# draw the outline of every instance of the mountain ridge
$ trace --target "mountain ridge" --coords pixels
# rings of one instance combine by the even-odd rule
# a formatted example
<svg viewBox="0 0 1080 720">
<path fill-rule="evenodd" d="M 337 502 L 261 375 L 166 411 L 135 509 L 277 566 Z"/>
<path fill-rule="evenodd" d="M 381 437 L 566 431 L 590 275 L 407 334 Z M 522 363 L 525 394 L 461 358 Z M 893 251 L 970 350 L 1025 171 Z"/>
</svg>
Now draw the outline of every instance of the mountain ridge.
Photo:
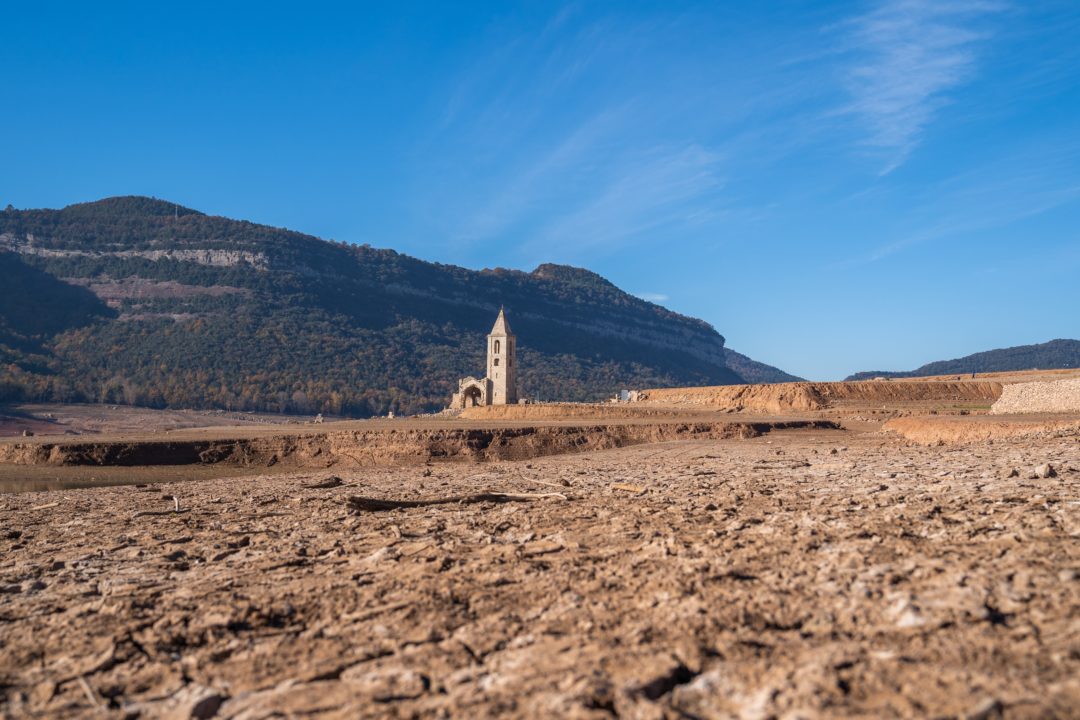
<svg viewBox="0 0 1080 720">
<path fill-rule="evenodd" d="M 893 377 L 897 378 L 957 374 L 1016 371 L 1036 369 L 1080 368 L 1080 340 L 1056 339 L 1045 343 L 1017 346 L 984 351 L 959 358 L 928 363 L 912 371 L 865 371 L 849 375 L 844 381 L 866 380 L 876 377 Z"/>
<path fill-rule="evenodd" d="M 299 232 L 210 215 L 163 200 L 129 195 L 56 209 L 0 211 L 0 252 L 14 274 L 44 276 L 81 291 L 79 310 L 94 320 L 54 332 L 23 327 L 0 313 L 0 399 L 119 402 L 134 404 L 365 415 L 429 411 L 446 404 L 457 378 L 482 369 L 483 338 L 499 307 L 505 304 L 520 338 L 522 394 L 543 399 L 598 400 L 623 387 L 739 383 L 745 379 L 729 366 L 725 339 L 710 325 L 627 294 L 593 271 L 545 263 L 530 272 L 500 268 L 475 270 L 420 260 L 391 250 L 324 240 Z M 747 373 L 787 375 L 749 360 Z"/>
</svg>

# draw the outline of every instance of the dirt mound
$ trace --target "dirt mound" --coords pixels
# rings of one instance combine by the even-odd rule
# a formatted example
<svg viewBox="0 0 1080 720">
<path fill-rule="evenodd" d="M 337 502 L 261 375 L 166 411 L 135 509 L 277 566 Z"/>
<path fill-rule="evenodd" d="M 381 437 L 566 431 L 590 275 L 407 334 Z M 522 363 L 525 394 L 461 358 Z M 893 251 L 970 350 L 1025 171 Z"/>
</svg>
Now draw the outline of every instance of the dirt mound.
<svg viewBox="0 0 1080 720">
<path fill-rule="evenodd" d="M 979 381 L 913 381 L 901 382 L 879 381 L 862 381 L 858 382 L 816 383 L 817 389 L 830 405 L 850 402 L 892 404 L 931 402 L 991 403 L 999 397 L 1002 391 L 1002 383 Z"/>
<path fill-rule="evenodd" d="M 824 409 L 828 406 L 816 387 L 818 384 L 801 382 L 763 385 L 741 385 L 687 388 L 648 389 L 640 393 L 638 402 L 659 405 L 704 406 L 727 411 L 776 414 L 794 411 L 811 411 Z"/>
<path fill-rule="evenodd" d="M 1006 385 L 1000 398 L 992 405 L 991 414 L 1062 413 L 1080 413 L 1080 379 L 1073 379 L 1048 382 L 1031 382 Z"/>
<path fill-rule="evenodd" d="M 933 417 L 907 417 L 891 419 L 884 424 L 883 430 L 895 432 L 912 441 L 925 444 L 981 442 L 986 440 L 1025 437 L 1038 438 L 1080 434 L 1080 418 L 1068 419 L 1047 419 L 991 418 L 987 416 L 937 416 Z"/>
<path fill-rule="evenodd" d="M 865 381 L 861 382 L 792 383 L 684 388 L 654 389 L 642 391 L 640 402 L 660 405 L 707 406 L 726 411 L 775 414 L 824 410 L 837 407 L 858 405 L 904 407 L 914 404 L 945 403 L 990 404 L 1002 393 L 1002 383 L 979 381 Z"/>
</svg>

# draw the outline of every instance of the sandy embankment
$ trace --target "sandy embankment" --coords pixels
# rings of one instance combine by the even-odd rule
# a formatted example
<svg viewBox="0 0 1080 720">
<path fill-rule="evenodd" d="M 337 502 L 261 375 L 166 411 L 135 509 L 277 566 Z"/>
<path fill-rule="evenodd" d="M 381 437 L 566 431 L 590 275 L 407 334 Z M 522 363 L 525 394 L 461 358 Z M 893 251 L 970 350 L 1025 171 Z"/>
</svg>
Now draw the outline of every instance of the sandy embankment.
<svg viewBox="0 0 1080 720">
<path fill-rule="evenodd" d="M 883 430 L 895 432 L 912 441 L 925 444 L 945 443 L 950 444 L 1025 437 L 1045 437 L 1080 433 L 1080 417 L 1044 417 L 1034 418 L 1030 416 L 921 416 L 889 419 L 883 426 Z"/>
<path fill-rule="evenodd" d="M 1080 434 L 1080 379 L 1018 383 L 1005 385 L 1001 396 L 993 405 L 988 416 L 931 416 L 896 418 L 885 423 L 884 430 L 897 432 L 909 440 L 921 443 L 961 443 L 1023 437 L 1027 438 L 1059 436 Z"/>
<path fill-rule="evenodd" d="M 747 385 L 686 388 L 651 389 L 642 391 L 641 404 L 653 405 L 703 406 L 726 411 L 775 414 L 822 411 L 850 406 L 882 406 L 900 409 L 907 406 L 931 404 L 991 404 L 1000 396 L 1003 384 L 993 381 L 867 381 L 861 382 L 786 383 L 769 385 Z"/>
</svg>

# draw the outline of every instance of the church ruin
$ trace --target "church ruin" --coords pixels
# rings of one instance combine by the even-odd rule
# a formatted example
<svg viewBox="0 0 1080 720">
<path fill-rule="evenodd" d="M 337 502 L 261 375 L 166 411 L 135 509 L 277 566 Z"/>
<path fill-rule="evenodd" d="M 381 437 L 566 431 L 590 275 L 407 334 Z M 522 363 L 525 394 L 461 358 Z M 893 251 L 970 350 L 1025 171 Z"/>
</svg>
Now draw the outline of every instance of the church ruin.
<svg viewBox="0 0 1080 720">
<path fill-rule="evenodd" d="M 449 407 L 454 410 L 480 406 L 514 404 L 518 403 L 516 383 L 516 364 L 515 360 L 516 340 L 509 327 L 504 309 L 500 309 L 498 316 L 492 329 L 487 338 L 487 375 L 481 379 L 467 377 L 460 380 L 458 391 L 454 393 Z"/>
</svg>

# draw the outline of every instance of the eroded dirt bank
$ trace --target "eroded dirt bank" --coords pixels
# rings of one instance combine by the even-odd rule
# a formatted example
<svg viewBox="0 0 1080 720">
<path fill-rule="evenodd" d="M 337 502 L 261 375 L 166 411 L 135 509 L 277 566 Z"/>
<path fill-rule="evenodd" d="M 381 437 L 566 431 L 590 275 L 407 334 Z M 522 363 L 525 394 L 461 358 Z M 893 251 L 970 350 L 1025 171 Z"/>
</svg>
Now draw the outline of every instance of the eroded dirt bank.
<svg viewBox="0 0 1080 720">
<path fill-rule="evenodd" d="M 1022 438 L 1071 437 L 1080 438 L 1080 416 L 1075 415 L 1071 417 L 995 416 L 930 416 L 895 418 L 888 421 L 883 425 L 883 430 L 894 432 L 912 441 L 927 444 L 954 444 L 1001 440 L 1018 440 Z"/>
<path fill-rule="evenodd" d="M 780 433 L 743 441 L 695 440 L 512 462 L 302 472 L 241 483 L 220 481 L 0 496 L 0 715 L 16 717 L 291 717 L 828 718 L 1074 718 L 1080 703 L 1080 511 L 1080 448 L 1073 437 L 944 449 L 911 446 L 886 436 L 830 432 Z M 1008 470 L 1052 463 L 1057 477 L 1031 481 Z"/>
<path fill-rule="evenodd" d="M 653 389 L 642 391 L 640 405 L 699 406 L 729 411 L 776 414 L 825 410 L 853 406 L 891 406 L 896 409 L 935 403 L 960 403 L 985 405 L 987 409 L 1002 393 L 1002 383 L 994 381 L 938 381 L 799 382 L 764 385 L 745 385 L 686 388 Z"/>
<path fill-rule="evenodd" d="M 493 460 L 523 459 L 569 452 L 579 452 L 682 439 L 752 438 L 774 430 L 802 429 L 837 429 L 837 424 L 824 420 L 761 421 L 729 422 L 662 422 L 646 424 L 605 424 L 490 428 L 404 429 L 276 435 L 234 439 L 75 442 L 67 441 L 51 442 L 0 443 L 0 462 L 33 465 L 150 466 L 217 464 L 272 466 L 280 463 L 298 467 L 369 466 L 454 459 Z"/>
</svg>

